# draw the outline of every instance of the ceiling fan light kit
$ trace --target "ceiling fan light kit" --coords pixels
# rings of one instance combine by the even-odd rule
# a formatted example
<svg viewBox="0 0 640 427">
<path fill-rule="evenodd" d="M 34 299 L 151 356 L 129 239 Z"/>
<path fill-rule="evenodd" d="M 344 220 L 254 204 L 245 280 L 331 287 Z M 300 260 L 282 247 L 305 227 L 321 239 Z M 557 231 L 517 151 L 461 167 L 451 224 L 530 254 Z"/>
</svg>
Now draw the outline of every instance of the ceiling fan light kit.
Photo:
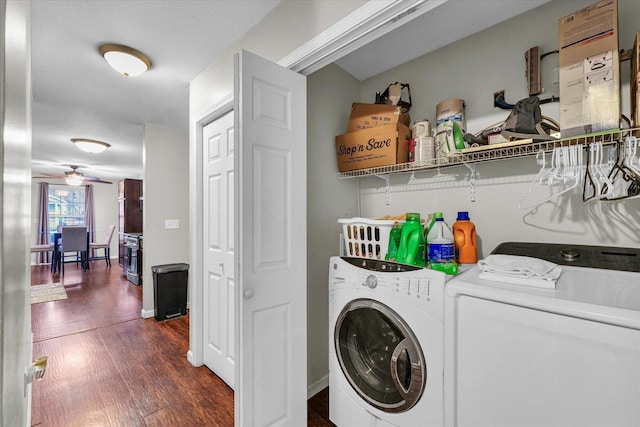
<svg viewBox="0 0 640 427">
<path fill-rule="evenodd" d="M 65 178 L 65 183 L 71 186 L 80 186 L 83 182 L 84 180 L 82 176 L 72 176 Z"/>
<path fill-rule="evenodd" d="M 117 71 L 127 77 L 131 77 L 139 75 L 151 68 L 152 64 L 150 59 L 144 54 L 137 50 L 127 46 L 116 44 L 104 44 L 99 47 L 99 52 L 110 65 Z"/>
<path fill-rule="evenodd" d="M 104 151 L 111 146 L 110 144 L 100 141 L 91 139 L 77 138 L 72 138 L 71 140 L 77 147 L 86 152 L 91 153 L 99 153 Z"/>
</svg>

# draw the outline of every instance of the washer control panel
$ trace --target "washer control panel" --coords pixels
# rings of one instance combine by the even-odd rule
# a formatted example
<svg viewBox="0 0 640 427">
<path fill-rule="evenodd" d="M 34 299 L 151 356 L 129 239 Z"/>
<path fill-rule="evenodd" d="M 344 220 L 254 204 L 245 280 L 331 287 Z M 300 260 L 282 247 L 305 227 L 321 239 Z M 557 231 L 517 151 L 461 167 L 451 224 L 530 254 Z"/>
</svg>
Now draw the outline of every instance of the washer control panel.
<svg viewBox="0 0 640 427">
<path fill-rule="evenodd" d="M 448 277 L 445 273 L 426 268 L 383 261 L 359 258 L 332 257 L 330 268 L 330 291 L 348 290 L 354 290 L 364 297 L 376 299 L 387 297 L 391 297 L 410 302 L 414 306 L 423 310 L 431 311 L 435 310 L 434 315 L 439 313 L 444 302 L 444 289 Z"/>
<path fill-rule="evenodd" d="M 395 272 L 376 273 L 365 271 L 359 271 L 357 284 L 366 289 L 381 292 L 390 292 L 402 296 L 429 300 L 432 286 L 432 282 L 438 282 L 437 278 L 429 277 L 430 270 L 422 269 L 421 273 L 413 272 L 403 272 L 399 273 Z M 441 284 L 444 286 L 444 279 Z"/>
<path fill-rule="evenodd" d="M 424 270 L 424 267 L 420 267 L 411 265 L 403 264 L 381 260 L 370 259 L 366 258 L 348 257 L 341 257 L 342 260 L 356 267 L 367 270 L 377 272 L 396 272 L 417 271 Z"/>
</svg>

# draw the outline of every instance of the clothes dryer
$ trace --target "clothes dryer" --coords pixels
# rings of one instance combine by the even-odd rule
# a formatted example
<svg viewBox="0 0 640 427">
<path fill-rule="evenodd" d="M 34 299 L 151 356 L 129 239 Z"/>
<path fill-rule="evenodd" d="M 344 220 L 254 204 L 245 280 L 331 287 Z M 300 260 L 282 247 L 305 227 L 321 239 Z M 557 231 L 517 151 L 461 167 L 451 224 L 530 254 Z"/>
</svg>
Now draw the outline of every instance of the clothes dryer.
<svg viewBox="0 0 640 427">
<path fill-rule="evenodd" d="M 329 403 L 330 419 L 339 427 L 418 427 L 443 426 L 443 317 L 444 291 L 447 275 L 440 272 L 417 267 L 370 259 L 331 257 L 330 262 L 329 285 L 330 356 L 329 365 Z"/>
<path fill-rule="evenodd" d="M 530 427 L 640 426 L 640 280 L 640 249 L 512 242 L 500 245 L 493 253 L 534 257 L 562 265 L 562 273 L 553 289 L 499 283 L 480 279 L 477 265 L 449 281 L 446 288 L 445 321 L 445 426 Z"/>
</svg>

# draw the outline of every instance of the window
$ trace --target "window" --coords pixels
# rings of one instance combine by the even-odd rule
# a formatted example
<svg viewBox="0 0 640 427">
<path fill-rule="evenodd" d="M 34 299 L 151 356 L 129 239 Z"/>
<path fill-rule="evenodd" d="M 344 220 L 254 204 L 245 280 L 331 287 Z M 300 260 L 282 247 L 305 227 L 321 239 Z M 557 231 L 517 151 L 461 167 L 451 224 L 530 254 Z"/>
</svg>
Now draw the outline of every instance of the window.
<svg viewBox="0 0 640 427">
<path fill-rule="evenodd" d="M 59 185 L 49 185 L 48 202 L 49 213 L 48 217 L 50 234 L 56 233 L 58 225 L 65 226 L 85 226 L 85 186 L 74 187 Z"/>
</svg>

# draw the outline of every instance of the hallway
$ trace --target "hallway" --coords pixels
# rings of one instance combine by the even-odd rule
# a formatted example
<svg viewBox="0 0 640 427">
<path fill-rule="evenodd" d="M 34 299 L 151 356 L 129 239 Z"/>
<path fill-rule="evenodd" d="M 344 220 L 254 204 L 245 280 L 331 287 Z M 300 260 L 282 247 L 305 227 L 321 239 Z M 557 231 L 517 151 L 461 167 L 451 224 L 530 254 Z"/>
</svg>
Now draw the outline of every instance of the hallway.
<svg viewBox="0 0 640 427">
<path fill-rule="evenodd" d="M 32 305 L 32 327 L 34 335 L 34 356 L 49 355 L 48 367 L 43 380 L 33 384 L 32 426 L 196 426 L 233 427 L 233 391 L 206 367 L 193 367 L 186 359 L 189 343 L 189 315 L 162 322 L 140 318 L 142 289 L 127 281 L 119 266 L 107 267 L 102 261 L 92 261 L 88 273 L 70 264 L 63 279 L 68 299 Z M 331 426 L 328 416 L 327 389 L 309 401 L 308 426 Z M 31 267 L 32 285 L 60 281 L 59 275 L 52 275 L 47 265 Z"/>
</svg>

